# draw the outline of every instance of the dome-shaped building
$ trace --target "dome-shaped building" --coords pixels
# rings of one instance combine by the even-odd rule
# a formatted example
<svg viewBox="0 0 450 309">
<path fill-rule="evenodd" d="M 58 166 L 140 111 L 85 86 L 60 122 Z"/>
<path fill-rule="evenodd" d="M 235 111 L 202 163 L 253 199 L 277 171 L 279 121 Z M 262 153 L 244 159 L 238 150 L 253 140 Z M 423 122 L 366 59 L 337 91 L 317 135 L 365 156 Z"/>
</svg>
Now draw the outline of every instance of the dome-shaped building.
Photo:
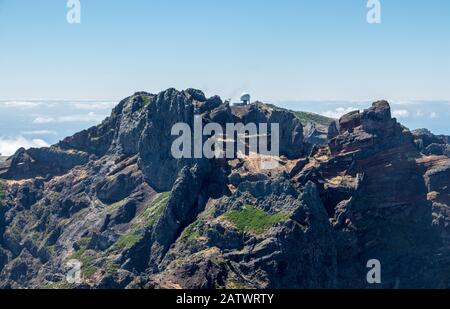
<svg viewBox="0 0 450 309">
<path fill-rule="evenodd" d="M 249 93 L 243 93 L 240 98 L 241 102 L 245 105 L 249 104 L 251 100 L 251 97 Z"/>
</svg>

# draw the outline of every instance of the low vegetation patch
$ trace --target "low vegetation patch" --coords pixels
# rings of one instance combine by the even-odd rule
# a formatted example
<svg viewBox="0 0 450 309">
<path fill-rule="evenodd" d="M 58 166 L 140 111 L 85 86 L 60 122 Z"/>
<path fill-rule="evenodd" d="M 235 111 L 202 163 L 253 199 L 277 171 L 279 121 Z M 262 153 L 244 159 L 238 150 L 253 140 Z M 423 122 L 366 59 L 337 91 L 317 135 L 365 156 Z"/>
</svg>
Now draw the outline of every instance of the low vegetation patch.
<svg viewBox="0 0 450 309">
<path fill-rule="evenodd" d="M 150 104 L 150 96 L 146 95 L 143 95 L 142 97 L 144 104 L 144 106 L 146 106 Z"/>
<path fill-rule="evenodd" d="M 136 218 L 128 231 L 119 238 L 116 242 L 110 249 L 110 251 L 125 250 L 131 249 L 134 245 L 140 241 L 144 236 L 143 228 L 151 226 L 155 224 L 162 214 L 167 204 L 170 197 L 170 192 L 164 192 L 159 194 L 143 212 Z"/>
<path fill-rule="evenodd" d="M 1 181 L 0 182 L 0 202 L 3 201 L 6 195 L 6 188 L 5 184 Z"/>
<path fill-rule="evenodd" d="M 75 287 L 75 285 L 68 282 L 64 280 L 63 281 L 55 282 L 49 282 L 47 285 L 47 289 L 63 290 L 74 289 Z"/>
<path fill-rule="evenodd" d="M 166 207 L 170 197 L 170 192 L 163 192 L 158 195 L 151 203 L 150 205 L 146 207 L 144 211 L 140 214 L 133 225 L 133 228 L 142 227 L 140 226 L 148 227 L 154 225 L 161 216 L 163 212 Z"/>
<path fill-rule="evenodd" d="M 140 109 L 139 108 L 139 112 L 142 112 L 151 102 L 151 96 L 147 95 L 140 95 L 139 97 L 141 98 L 143 103 Z"/>
<path fill-rule="evenodd" d="M 127 200 L 127 198 L 126 198 L 124 199 L 123 199 L 108 206 L 108 208 L 111 212 L 112 211 L 122 206 Z"/>
<path fill-rule="evenodd" d="M 110 274 L 114 274 L 115 273 L 120 269 L 119 265 L 116 264 L 110 261 L 106 262 L 106 263 L 104 267 L 106 272 L 106 273 Z"/>
<path fill-rule="evenodd" d="M 83 265 L 81 269 L 81 273 L 83 278 L 91 278 L 97 272 L 98 268 L 95 266 L 91 264 L 87 264 L 89 265 Z"/>
<path fill-rule="evenodd" d="M 258 234 L 261 234 L 274 225 L 280 222 L 286 221 L 289 217 L 289 215 L 285 213 L 281 213 L 271 214 L 265 212 L 255 207 L 249 205 L 245 205 L 241 210 L 237 211 L 231 211 L 224 214 L 224 217 L 234 225 L 238 229 L 242 232 L 250 232 Z"/>
<path fill-rule="evenodd" d="M 293 113 L 295 114 L 295 116 L 299 119 L 302 124 L 304 125 L 308 122 L 313 122 L 326 126 L 330 125 L 334 120 L 330 118 L 317 114 L 307 112 L 303 112 L 297 111 Z"/>
<path fill-rule="evenodd" d="M 193 241 L 199 238 L 200 236 L 198 229 L 200 222 L 199 220 L 198 220 L 193 223 L 185 228 L 180 237 L 180 239 L 184 240 L 186 239 L 190 241 Z"/>
<path fill-rule="evenodd" d="M 138 242 L 143 238 L 144 234 L 142 233 L 136 233 L 135 231 L 131 231 L 121 236 L 117 241 L 111 248 L 112 252 L 113 251 L 120 249 L 127 250 L 131 248 Z"/>
<path fill-rule="evenodd" d="M 91 237 L 85 237 L 81 238 L 78 242 L 78 245 L 83 248 L 86 248 L 89 244 L 91 240 Z"/>
<path fill-rule="evenodd" d="M 97 267 L 93 263 L 97 258 L 97 254 L 91 250 L 88 250 L 87 248 L 91 240 L 91 237 L 84 237 L 78 241 L 79 250 L 70 255 L 67 260 L 77 260 L 82 263 L 81 272 L 83 278 L 89 278 L 93 276 L 97 271 Z"/>
<path fill-rule="evenodd" d="M 53 254 L 54 254 L 56 250 L 56 246 L 54 245 L 50 245 L 46 247 L 46 248 L 48 252 L 48 253 Z"/>
<path fill-rule="evenodd" d="M 83 238 L 77 243 L 80 247 L 80 249 L 76 251 L 71 255 L 69 256 L 68 260 L 73 260 L 71 259 L 78 260 L 84 264 L 88 264 L 94 260 L 96 256 L 89 255 L 87 251 L 87 246 L 90 242 L 90 238 Z"/>
</svg>

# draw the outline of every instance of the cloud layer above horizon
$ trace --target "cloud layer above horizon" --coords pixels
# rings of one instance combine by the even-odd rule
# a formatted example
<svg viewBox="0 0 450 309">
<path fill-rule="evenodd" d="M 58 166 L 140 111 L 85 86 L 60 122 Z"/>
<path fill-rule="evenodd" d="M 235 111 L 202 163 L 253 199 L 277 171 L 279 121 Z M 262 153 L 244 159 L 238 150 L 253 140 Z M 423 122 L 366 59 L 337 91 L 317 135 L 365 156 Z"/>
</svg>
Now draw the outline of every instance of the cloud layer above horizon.
<svg viewBox="0 0 450 309">
<path fill-rule="evenodd" d="M 82 130 L 98 124 L 109 115 L 116 103 L 105 101 L 62 101 L 40 100 L 11 100 L 9 101 L 0 101 L 0 154 L 4 156 L 9 156 L 13 154 L 20 148 L 45 147 L 56 143 L 64 138 Z"/>
<path fill-rule="evenodd" d="M 31 148 L 35 148 L 48 147 L 49 145 L 47 142 L 41 139 L 29 139 L 22 136 L 20 136 L 13 138 L 6 138 L 0 137 L 0 156 L 10 156 L 14 154 L 18 149 L 23 148 L 27 149 Z"/>
</svg>

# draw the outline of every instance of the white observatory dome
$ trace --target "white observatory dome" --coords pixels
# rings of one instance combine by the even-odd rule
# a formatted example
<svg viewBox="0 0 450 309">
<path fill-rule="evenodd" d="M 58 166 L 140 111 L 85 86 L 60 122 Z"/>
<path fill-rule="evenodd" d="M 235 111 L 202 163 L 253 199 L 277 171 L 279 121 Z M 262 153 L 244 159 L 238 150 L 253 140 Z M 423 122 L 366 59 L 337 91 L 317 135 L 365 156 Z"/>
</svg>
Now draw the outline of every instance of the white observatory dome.
<svg viewBox="0 0 450 309">
<path fill-rule="evenodd" d="M 248 104 L 249 102 L 250 104 L 251 97 L 249 93 L 243 93 L 240 98 L 241 101 Z"/>
</svg>

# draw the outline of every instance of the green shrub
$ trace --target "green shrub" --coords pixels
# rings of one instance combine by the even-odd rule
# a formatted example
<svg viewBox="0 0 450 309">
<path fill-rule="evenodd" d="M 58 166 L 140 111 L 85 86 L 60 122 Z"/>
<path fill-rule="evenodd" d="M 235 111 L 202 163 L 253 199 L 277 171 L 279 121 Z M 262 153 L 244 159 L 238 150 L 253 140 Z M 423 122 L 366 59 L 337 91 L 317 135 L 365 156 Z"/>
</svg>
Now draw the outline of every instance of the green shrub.
<svg viewBox="0 0 450 309">
<path fill-rule="evenodd" d="M 237 211 L 231 211 L 224 214 L 224 217 L 233 224 L 236 228 L 242 232 L 252 232 L 257 234 L 261 234 L 274 225 L 280 222 L 285 221 L 289 218 L 289 214 L 283 213 L 269 214 L 259 209 L 249 205 L 245 205 L 241 210 Z"/>
</svg>

